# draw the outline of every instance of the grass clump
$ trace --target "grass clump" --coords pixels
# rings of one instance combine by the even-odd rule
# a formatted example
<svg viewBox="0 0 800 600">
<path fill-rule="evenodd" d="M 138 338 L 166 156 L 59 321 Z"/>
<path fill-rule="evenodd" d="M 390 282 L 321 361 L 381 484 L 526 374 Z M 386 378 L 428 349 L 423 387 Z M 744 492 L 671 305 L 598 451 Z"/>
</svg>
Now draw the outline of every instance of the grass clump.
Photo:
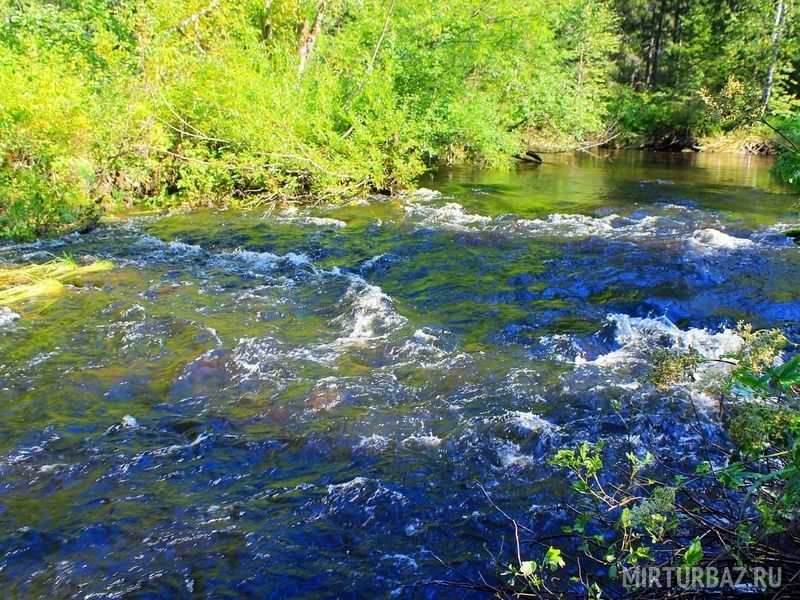
<svg viewBox="0 0 800 600">
<path fill-rule="evenodd" d="M 97 261 L 81 266 L 70 257 L 53 259 L 45 263 L 35 264 L 18 267 L 8 267 L 0 268 L 0 305 L 9 306 L 30 300 L 58 296 L 66 290 L 65 286 L 76 281 L 82 276 L 107 272 L 113 268 L 112 262 L 104 261 Z"/>
</svg>

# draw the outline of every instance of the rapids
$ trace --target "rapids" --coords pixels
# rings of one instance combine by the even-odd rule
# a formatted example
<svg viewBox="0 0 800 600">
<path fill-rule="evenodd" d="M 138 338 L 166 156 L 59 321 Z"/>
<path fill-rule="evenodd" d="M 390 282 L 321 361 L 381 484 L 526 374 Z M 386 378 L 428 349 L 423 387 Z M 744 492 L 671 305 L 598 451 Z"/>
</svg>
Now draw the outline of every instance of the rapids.
<svg viewBox="0 0 800 600">
<path fill-rule="evenodd" d="M 737 348 L 736 321 L 783 328 L 794 340 L 800 332 L 800 252 L 781 232 L 791 225 L 793 196 L 771 179 L 767 160 L 741 157 L 630 154 L 610 160 L 559 155 L 542 165 L 513 172 L 444 171 L 420 182 L 421 192 L 340 207 L 272 212 L 212 210 L 123 219 L 84 235 L 0 247 L 0 264 L 22 264 L 62 255 L 110 259 L 116 267 L 59 297 L 0 309 L 0 579 L 9 595 L 108 598 L 126 596 L 409 597 L 416 582 L 460 577 L 442 566 L 438 558 L 468 574 L 496 575 L 491 556 L 509 536 L 508 524 L 488 504 L 477 484 L 483 484 L 496 503 L 540 532 L 557 532 L 567 521 L 558 503 L 568 491 L 563 476 L 547 465 L 554 450 L 585 440 L 607 439 L 609 452 L 625 452 L 626 434 L 612 407 L 612 399 L 634 403 L 639 410 L 629 422 L 635 444 L 667 450 L 676 462 L 693 462 L 701 435 L 719 439 L 712 401 L 687 385 L 663 394 L 644 381 L 648 347 L 696 348 L 715 357 Z M 423 587 L 417 597 L 444 593 L 440 588 Z"/>
</svg>

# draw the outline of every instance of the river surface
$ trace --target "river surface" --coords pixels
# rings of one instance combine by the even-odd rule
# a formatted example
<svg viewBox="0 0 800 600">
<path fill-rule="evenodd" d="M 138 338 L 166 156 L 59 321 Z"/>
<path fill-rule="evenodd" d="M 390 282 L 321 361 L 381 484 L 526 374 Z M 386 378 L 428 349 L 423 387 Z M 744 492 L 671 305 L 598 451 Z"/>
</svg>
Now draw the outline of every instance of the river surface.
<svg viewBox="0 0 800 600">
<path fill-rule="evenodd" d="M 31 597 L 410 597 L 415 582 L 460 578 L 437 559 L 471 576 L 496 576 L 490 552 L 507 562 L 512 531 L 478 488 L 481 483 L 497 504 L 536 531 L 555 533 L 568 521 L 558 506 L 568 492 L 564 477 L 547 464 L 556 448 L 605 438 L 612 457 L 627 435 L 612 407 L 614 399 L 637 406 L 628 423 L 635 443 L 692 463 L 701 435 L 718 436 L 713 401 L 686 385 L 664 394 L 642 380 L 651 346 L 694 347 L 715 356 L 737 345 L 732 329 L 738 320 L 782 329 L 795 338 L 800 328 L 800 251 L 784 235 L 796 197 L 773 181 L 767 160 L 730 156 L 644 155 L 633 153 L 610 159 L 556 155 L 543 165 L 510 172 L 446 171 L 419 182 L 432 191 L 331 209 L 237 212 L 212 210 L 121 220 L 83 236 L 0 247 L 0 264 L 22 264 L 63 255 L 109 259 L 116 266 L 110 273 L 88 277 L 66 294 L 0 312 L 0 580 L 4 594 Z M 424 586 L 417 596 L 458 595 L 454 590 Z"/>
</svg>

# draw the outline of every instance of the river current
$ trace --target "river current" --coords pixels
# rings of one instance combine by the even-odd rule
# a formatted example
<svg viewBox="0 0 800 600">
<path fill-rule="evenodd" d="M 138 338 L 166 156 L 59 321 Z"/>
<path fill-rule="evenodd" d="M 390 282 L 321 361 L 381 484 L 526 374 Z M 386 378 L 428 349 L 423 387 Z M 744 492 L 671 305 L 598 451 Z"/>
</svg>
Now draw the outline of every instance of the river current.
<svg viewBox="0 0 800 600">
<path fill-rule="evenodd" d="M 629 154 L 605 157 L 553 155 L 542 165 L 509 172 L 447 170 L 425 179 L 417 192 L 332 208 L 256 210 L 209 210 L 119 219 L 84 235 L 0 247 L 0 264 L 25 264 L 67 254 L 77 260 L 108 259 L 115 269 L 86 278 L 60 296 L 0 310 L 0 580 L 5 594 L 29 597 L 410 597 L 415 584 L 438 578 L 459 581 L 461 575 L 497 577 L 492 553 L 508 561 L 512 530 L 479 488 L 481 484 L 496 504 L 536 531 L 557 533 L 568 521 L 561 505 L 569 491 L 563 474 L 547 464 L 556 449 L 603 438 L 612 457 L 631 441 L 691 464 L 703 435 L 724 441 L 714 417 L 715 403 L 690 385 L 661 393 L 646 381 L 649 348 L 694 348 L 715 357 L 737 348 L 736 322 L 781 328 L 795 340 L 800 332 L 800 251 L 782 232 L 791 225 L 794 196 L 771 179 L 769 162 L 750 157 Z M 625 431 L 613 407 L 616 400 L 636 407 Z M 416 597 L 463 593 L 424 585 Z"/>
</svg>

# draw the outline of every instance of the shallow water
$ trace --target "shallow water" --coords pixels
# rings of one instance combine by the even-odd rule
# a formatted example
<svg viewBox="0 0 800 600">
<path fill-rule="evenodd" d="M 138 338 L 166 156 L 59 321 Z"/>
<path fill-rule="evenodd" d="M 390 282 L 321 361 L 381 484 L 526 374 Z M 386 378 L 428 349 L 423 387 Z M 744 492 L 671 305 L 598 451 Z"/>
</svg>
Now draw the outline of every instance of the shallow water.
<svg viewBox="0 0 800 600">
<path fill-rule="evenodd" d="M 712 401 L 688 387 L 663 395 L 639 380 L 648 368 L 644 350 L 654 345 L 696 348 L 715 356 L 737 347 L 731 329 L 740 320 L 800 333 L 800 252 L 783 234 L 795 196 L 772 180 L 767 160 L 731 156 L 643 155 L 631 152 L 609 160 L 561 155 L 517 172 L 446 171 L 420 183 L 434 192 L 334 209 L 277 213 L 208 211 L 120 221 L 85 236 L 0 248 L 0 263 L 25 263 L 63 254 L 111 259 L 117 267 L 109 274 L 87 278 L 62 297 L 0 311 L 0 580 L 11 595 L 283 597 L 293 594 L 327 596 L 410 596 L 413 584 L 433 578 L 458 580 L 436 557 L 469 574 L 495 574 L 489 551 L 498 553 L 511 532 L 477 486 L 482 483 L 498 505 L 541 533 L 556 532 L 566 521 L 557 504 L 566 491 L 563 476 L 546 465 L 555 448 L 605 438 L 612 456 L 627 435 L 610 405 L 615 398 L 635 405 L 630 434 L 641 448 L 665 449 L 676 461 L 692 463 L 700 435 L 718 436 Z M 418 595 L 441 595 L 443 589 L 426 587 Z"/>
</svg>

